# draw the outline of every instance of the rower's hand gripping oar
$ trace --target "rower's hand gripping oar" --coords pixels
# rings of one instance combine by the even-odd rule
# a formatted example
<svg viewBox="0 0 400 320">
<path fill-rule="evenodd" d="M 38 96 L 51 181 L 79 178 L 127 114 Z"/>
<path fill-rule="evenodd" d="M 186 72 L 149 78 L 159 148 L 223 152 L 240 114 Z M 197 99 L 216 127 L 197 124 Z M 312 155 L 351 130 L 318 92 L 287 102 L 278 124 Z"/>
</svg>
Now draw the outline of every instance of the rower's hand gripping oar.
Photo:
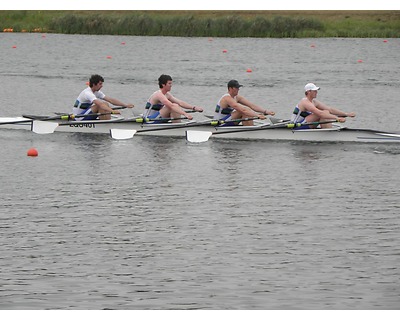
<svg viewBox="0 0 400 320">
<path fill-rule="evenodd" d="M 281 123 L 270 125 L 266 125 L 251 127 L 244 127 L 240 129 L 214 132 L 207 131 L 203 131 L 187 130 L 186 133 L 186 140 L 190 142 L 197 143 L 205 142 L 209 140 L 209 138 L 213 135 L 232 133 L 243 132 L 280 128 L 287 128 L 292 129 L 297 127 L 308 126 L 308 125 L 315 126 L 328 123 L 340 122 L 340 120 L 333 120 L 319 122 L 297 123 Z"/>
</svg>

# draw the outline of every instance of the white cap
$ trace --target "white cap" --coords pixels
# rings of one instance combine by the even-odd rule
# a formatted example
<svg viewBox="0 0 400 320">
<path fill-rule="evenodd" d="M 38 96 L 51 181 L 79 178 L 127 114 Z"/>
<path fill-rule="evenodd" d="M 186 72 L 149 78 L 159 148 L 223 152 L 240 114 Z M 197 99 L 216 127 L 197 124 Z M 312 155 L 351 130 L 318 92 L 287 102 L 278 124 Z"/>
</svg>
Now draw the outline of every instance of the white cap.
<svg viewBox="0 0 400 320">
<path fill-rule="evenodd" d="M 317 87 L 314 83 L 309 83 L 305 85 L 304 89 L 306 92 L 311 90 L 313 91 L 321 89 L 319 88 L 321 87 Z"/>
</svg>

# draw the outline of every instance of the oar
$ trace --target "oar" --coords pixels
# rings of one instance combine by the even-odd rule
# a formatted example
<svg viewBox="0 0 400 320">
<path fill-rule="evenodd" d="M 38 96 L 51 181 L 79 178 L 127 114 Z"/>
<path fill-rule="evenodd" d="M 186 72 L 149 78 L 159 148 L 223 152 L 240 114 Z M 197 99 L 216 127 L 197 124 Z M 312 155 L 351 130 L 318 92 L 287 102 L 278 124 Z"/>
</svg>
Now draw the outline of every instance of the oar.
<svg viewBox="0 0 400 320">
<path fill-rule="evenodd" d="M 78 118 L 89 116 L 99 116 L 112 114 L 116 114 L 113 110 L 112 112 L 102 113 L 81 114 L 77 115 L 71 114 L 54 117 L 45 118 L 40 120 L 36 120 L 32 119 L 30 121 L 32 121 L 32 126 L 31 131 L 32 131 L 38 134 L 49 134 L 54 132 L 59 125 L 59 123 L 57 122 L 48 122 L 46 121 L 53 120 L 62 120 L 69 121 Z M 137 118 L 138 122 L 142 122 L 143 121 L 141 117 Z M 118 109 L 121 109 L 126 107 L 122 107 Z M 116 109 L 115 107 L 114 110 Z"/>
<path fill-rule="evenodd" d="M 76 114 L 78 115 L 65 113 L 56 112 L 54 113 L 58 116 L 52 117 L 45 116 L 27 115 L 22 115 L 23 117 L 31 119 L 30 121 L 37 120 L 47 121 L 48 120 L 66 120 L 64 121 L 72 120 L 79 117 L 85 117 L 90 115 L 94 115 L 98 116 L 112 114 L 118 114 L 115 112 L 100 113 L 84 114 Z M 116 107 L 111 109 L 114 111 L 115 110 L 125 109 L 128 107 Z"/>
<path fill-rule="evenodd" d="M 131 139 L 137 133 L 156 131 L 168 130 L 180 128 L 185 127 L 185 128 L 190 127 L 202 126 L 207 125 L 216 126 L 229 123 L 235 122 L 239 122 L 249 120 L 259 119 L 257 116 L 252 118 L 237 119 L 229 120 L 208 120 L 201 122 L 195 122 L 171 124 L 167 126 L 154 128 L 150 128 L 141 130 L 127 129 L 110 129 L 110 134 L 113 139 L 120 140 Z"/>
<path fill-rule="evenodd" d="M 63 120 L 67 121 L 79 116 L 71 115 L 62 115 L 60 116 L 59 116 L 44 118 L 40 120 L 30 119 L 14 121 L 4 122 L 0 122 L 0 125 L 11 124 L 27 123 L 31 123 L 31 130 L 36 133 L 42 134 L 51 133 L 58 127 L 58 123 L 56 122 L 50 122 L 48 123 L 44 121 L 57 120 Z M 30 117 L 28 116 L 23 116 L 26 117 Z"/>
<path fill-rule="evenodd" d="M 192 110 L 185 110 L 185 113 L 196 113 L 197 112 L 201 113 L 204 111 Z"/>
<path fill-rule="evenodd" d="M 282 123 L 270 125 L 263 125 L 255 127 L 243 127 L 243 129 L 212 132 L 208 131 L 200 131 L 190 130 L 186 131 L 186 140 L 190 142 L 201 143 L 199 142 L 204 142 L 208 141 L 211 136 L 214 135 L 231 133 L 244 132 L 280 128 L 288 128 L 290 129 L 310 125 L 317 125 L 336 122 L 340 122 L 337 120 L 331 120 L 327 121 L 318 122 L 298 123 Z"/>
<path fill-rule="evenodd" d="M 66 121 L 72 120 L 79 117 L 85 117 L 89 115 L 82 115 L 66 114 L 62 114 L 52 117 L 41 117 L 40 121 L 63 120 Z M 14 124 L 25 123 L 33 122 L 37 116 L 29 115 L 24 115 L 22 116 L 28 119 L 21 120 L 2 122 L 0 122 L 0 125 Z M 100 115 L 116 114 L 113 112 L 109 112 L 107 113 L 103 113 L 92 114 L 90 115 L 102 116 Z M 113 108 L 113 110 L 124 109 L 127 107 L 115 107 L 117 108 Z M 36 121 L 39 121 L 37 118 Z"/>
<path fill-rule="evenodd" d="M 63 116 L 58 116 L 45 118 L 41 119 L 41 121 L 56 120 L 68 120 L 72 118 L 70 117 L 74 115 L 61 115 Z M 10 124 L 14 124 L 25 123 L 33 122 L 35 119 L 31 118 L 33 119 L 27 119 L 14 121 L 4 122 L 0 122 L 0 125 Z M 29 116 L 22 115 L 24 116 L 22 117 L 26 117 L 28 118 Z"/>
</svg>

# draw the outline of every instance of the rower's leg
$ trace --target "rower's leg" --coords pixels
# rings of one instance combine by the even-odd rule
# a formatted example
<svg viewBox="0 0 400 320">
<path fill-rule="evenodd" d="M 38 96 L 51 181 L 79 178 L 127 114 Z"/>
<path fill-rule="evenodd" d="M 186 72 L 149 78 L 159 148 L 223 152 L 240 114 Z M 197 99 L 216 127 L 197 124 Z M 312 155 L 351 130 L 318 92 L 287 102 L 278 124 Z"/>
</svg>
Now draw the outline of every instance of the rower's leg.
<svg viewBox="0 0 400 320">
<path fill-rule="evenodd" d="M 308 115 L 305 119 L 305 122 L 308 123 L 314 122 L 318 122 L 320 121 L 320 117 L 314 114 L 312 114 Z M 314 129 L 318 127 L 314 125 L 315 126 L 309 126 L 309 127 Z"/>
<path fill-rule="evenodd" d="M 332 128 L 332 123 L 326 123 L 324 124 L 320 124 L 321 128 Z M 322 116 L 319 121 L 322 122 L 333 120 L 331 118 Z M 326 110 L 323 110 L 324 114 L 329 115 L 330 115 L 330 112 Z"/>
<path fill-rule="evenodd" d="M 91 109 L 93 113 L 109 113 L 109 109 L 108 108 L 109 106 L 107 102 L 103 102 L 101 105 L 101 106 L 94 104 L 91 106 Z M 101 120 L 109 120 L 111 119 L 111 115 L 109 114 L 105 114 L 101 116 L 99 116 L 100 121 Z"/>
</svg>

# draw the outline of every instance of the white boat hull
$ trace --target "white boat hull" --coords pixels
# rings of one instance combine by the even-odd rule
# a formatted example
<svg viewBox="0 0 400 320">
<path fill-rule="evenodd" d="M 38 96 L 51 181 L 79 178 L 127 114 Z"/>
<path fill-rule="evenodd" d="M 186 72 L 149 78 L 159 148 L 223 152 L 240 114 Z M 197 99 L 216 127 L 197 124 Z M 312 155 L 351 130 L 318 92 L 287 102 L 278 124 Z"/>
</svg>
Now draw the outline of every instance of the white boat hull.
<svg viewBox="0 0 400 320">
<path fill-rule="evenodd" d="M 116 120 L 74 121 L 60 121 L 58 127 L 54 130 L 57 132 L 110 134 L 110 129 L 136 130 L 136 135 L 185 137 L 186 131 L 190 130 L 203 131 L 208 131 L 212 133 L 211 139 L 229 139 L 252 140 L 293 141 L 334 142 L 347 142 L 400 143 L 400 133 L 394 133 L 365 129 L 353 129 L 336 125 L 330 129 L 300 129 L 294 130 L 283 127 L 273 128 L 268 128 L 258 129 L 240 126 L 216 127 L 204 124 L 200 126 L 195 121 L 178 124 L 142 124 L 128 119 Z M 29 118 L 17 117 L 13 118 L 0 118 L 0 127 L 2 129 L 17 129 L 32 130 L 32 123 Z M 12 121 L 27 121 L 27 122 L 12 124 L 1 124 L 1 123 Z M 56 121 L 46 121 L 47 123 Z"/>
<path fill-rule="evenodd" d="M 353 129 L 345 127 L 335 126 L 330 129 L 306 129 L 296 130 L 280 127 L 282 128 L 265 129 L 246 132 L 242 131 L 235 133 L 213 135 L 212 138 L 227 138 L 236 139 L 240 138 L 253 140 L 257 139 L 264 140 L 272 140 L 279 141 L 283 140 L 290 141 L 300 141 L 323 142 L 400 142 L 400 134 L 392 133 L 384 133 L 379 131 L 364 129 Z"/>
</svg>

